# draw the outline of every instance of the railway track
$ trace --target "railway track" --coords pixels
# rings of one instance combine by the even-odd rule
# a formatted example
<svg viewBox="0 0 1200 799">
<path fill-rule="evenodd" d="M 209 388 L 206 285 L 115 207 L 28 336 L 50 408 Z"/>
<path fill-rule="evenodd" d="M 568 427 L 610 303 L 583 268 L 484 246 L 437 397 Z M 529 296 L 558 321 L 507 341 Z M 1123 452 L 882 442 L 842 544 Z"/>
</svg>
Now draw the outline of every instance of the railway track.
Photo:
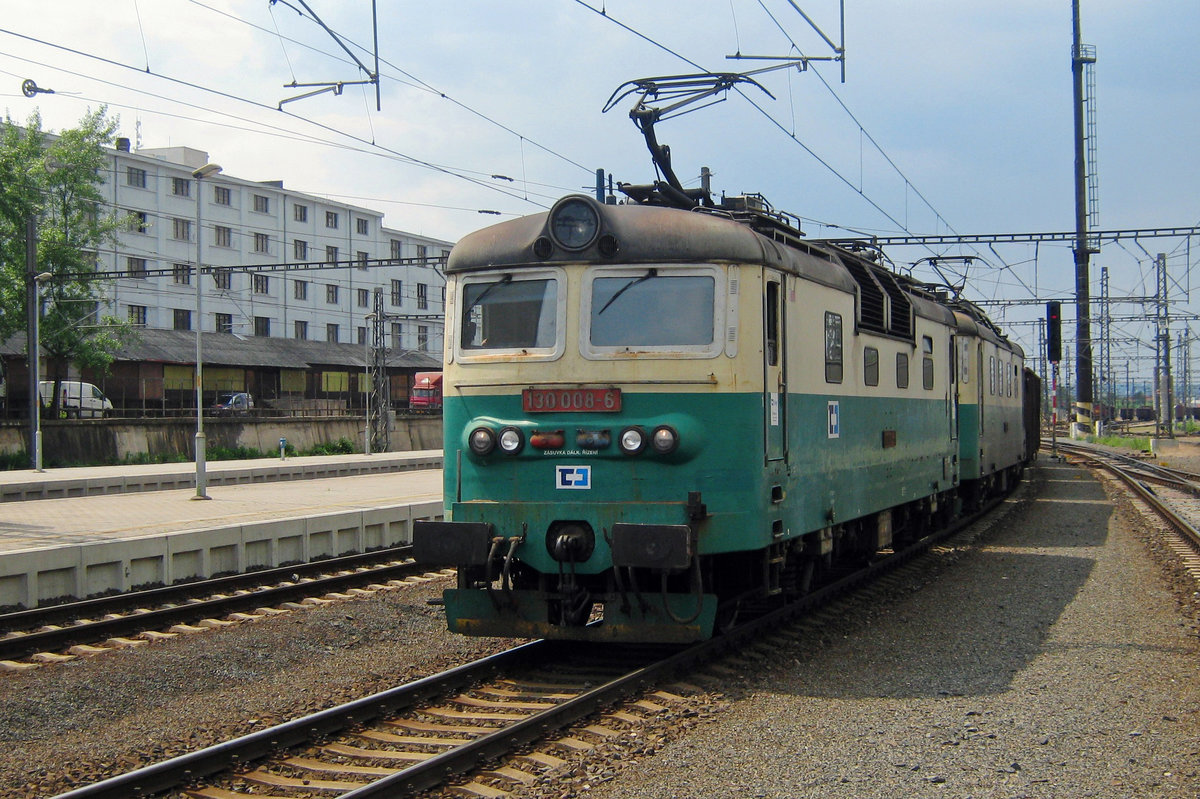
<svg viewBox="0 0 1200 799">
<path fill-rule="evenodd" d="M 62 794 L 58 799 L 111 799 L 162 794 L 193 799 L 235 799 L 249 793 L 267 797 L 339 796 L 345 799 L 406 796 L 450 783 L 460 796 L 499 797 L 560 767 L 571 753 L 583 751 L 617 735 L 644 715 L 664 712 L 693 688 L 675 683 L 680 674 L 711 668 L 721 678 L 739 670 L 739 660 L 770 648 L 772 636 L 794 636 L 797 629 L 811 629 L 813 617 L 796 618 L 837 601 L 852 601 L 863 584 L 883 582 L 905 568 L 919 569 L 916 559 L 994 508 L 998 501 L 976 515 L 826 585 L 787 606 L 764 612 L 711 640 L 687 647 L 582 645 L 578 642 L 538 641 L 371 696 Z M 596 714 L 622 701 L 619 709 Z M 561 732 L 586 720 L 567 735 Z"/>
<path fill-rule="evenodd" d="M 282 612 L 295 605 L 353 598 L 366 592 L 388 589 L 428 571 L 411 560 L 408 546 L 290 566 L 16 612 L 0 615 L 0 670 L 18 670 L 102 653 L 113 648 L 143 645 L 154 640 L 250 620 Z"/>
<path fill-rule="evenodd" d="M 1078 444 L 1058 443 L 1058 447 L 1071 457 L 1107 471 L 1116 477 L 1165 523 L 1172 536 L 1166 543 L 1180 558 L 1185 569 L 1200 583 L 1200 475 L 1145 462 L 1128 456 Z"/>
</svg>

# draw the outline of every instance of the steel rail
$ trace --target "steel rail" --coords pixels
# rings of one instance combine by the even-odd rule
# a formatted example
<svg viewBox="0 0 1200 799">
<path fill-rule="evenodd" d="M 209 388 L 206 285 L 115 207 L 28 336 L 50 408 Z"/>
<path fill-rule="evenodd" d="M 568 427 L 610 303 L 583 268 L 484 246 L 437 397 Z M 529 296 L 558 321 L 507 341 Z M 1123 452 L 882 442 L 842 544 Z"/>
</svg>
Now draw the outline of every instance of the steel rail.
<svg viewBox="0 0 1200 799">
<path fill-rule="evenodd" d="M 428 566 L 411 561 L 370 568 L 365 564 L 410 556 L 411 546 L 392 549 L 180 585 L 106 597 L 49 608 L 44 616 L 36 609 L 0 616 L 0 630 L 15 631 L 21 623 L 27 629 L 37 624 L 50 624 L 51 619 L 80 618 L 148 605 L 161 605 L 145 613 L 129 613 L 115 618 L 101 619 L 59 628 L 42 630 L 0 639 L 0 659 L 17 659 L 42 651 L 55 651 L 79 644 L 127 635 L 149 629 L 286 602 L 359 585 L 429 571 Z M 189 602 L 199 594 L 212 596 L 226 590 L 245 590 L 246 585 L 258 588 L 249 593 Z M 299 575 L 307 576 L 314 573 L 327 575 L 302 582 L 291 582 Z M 284 580 L 290 584 L 268 586 L 274 580 Z M 357 569 L 348 573 L 326 574 L 331 571 L 341 572 L 347 569 Z"/>
<path fill-rule="evenodd" d="M 920 539 L 904 549 L 822 587 L 789 604 L 742 623 L 722 635 L 682 649 L 668 648 L 667 655 L 531 716 L 340 795 L 340 799 L 376 799 L 406 796 L 446 783 L 447 779 L 479 767 L 480 763 L 503 756 L 569 725 L 624 697 L 733 650 L 740 649 L 755 638 L 777 631 L 783 623 L 909 561 L 987 515 L 1006 498 L 1001 496 L 985 504 L 980 510 Z M 314 738 L 339 733 L 466 687 L 502 671 L 532 664 L 545 665 L 560 651 L 578 651 L 577 642 L 539 640 L 421 680 L 202 750 L 190 753 L 62 794 L 54 799 L 124 799 L 129 796 L 147 796 L 264 758 L 282 750 L 311 743 Z M 607 647 L 595 646 L 589 651 L 604 652 Z"/>
<path fill-rule="evenodd" d="M 1200 554 L 1200 530 L 1147 487 L 1131 470 L 1118 465 L 1113 461 L 1128 460 L 1126 456 L 1077 445 L 1070 445 L 1067 450 L 1107 470 L 1123 482 L 1165 522 L 1182 537 L 1190 547 Z M 1198 493 L 1195 485 L 1187 481 L 1181 483 L 1177 480 L 1163 480 L 1169 485 L 1194 494 Z M 1144 464 L 1138 464 L 1139 468 Z"/>
</svg>

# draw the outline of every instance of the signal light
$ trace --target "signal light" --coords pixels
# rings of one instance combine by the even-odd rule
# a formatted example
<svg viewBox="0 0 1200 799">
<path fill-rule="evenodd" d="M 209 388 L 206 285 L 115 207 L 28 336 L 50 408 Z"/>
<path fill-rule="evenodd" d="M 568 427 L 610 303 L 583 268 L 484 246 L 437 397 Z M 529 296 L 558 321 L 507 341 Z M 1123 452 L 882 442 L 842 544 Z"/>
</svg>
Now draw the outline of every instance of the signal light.
<svg viewBox="0 0 1200 799">
<path fill-rule="evenodd" d="M 1062 348 L 1061 343 L 1061 303 L 1057 301 L 1049 301 L 1047 305 L 1047 357 L 1050 362 L 1057 363 L 1061 361 Z"/>
</svg>

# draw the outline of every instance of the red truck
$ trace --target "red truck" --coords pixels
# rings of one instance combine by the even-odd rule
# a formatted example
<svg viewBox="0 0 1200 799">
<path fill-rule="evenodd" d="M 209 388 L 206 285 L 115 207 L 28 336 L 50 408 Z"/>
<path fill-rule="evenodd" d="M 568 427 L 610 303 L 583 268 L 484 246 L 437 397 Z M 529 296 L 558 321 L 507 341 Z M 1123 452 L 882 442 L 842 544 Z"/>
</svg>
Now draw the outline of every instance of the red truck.
<svg viewBox="0 0 1200 799">
<path fill-rule="evenodd" d="M 431 412 L 440 411 L 442 407 L 442 372 L 420 372 L 415 374 L 409 400 L 409 409 L 416 412 Z"/>
</svg>

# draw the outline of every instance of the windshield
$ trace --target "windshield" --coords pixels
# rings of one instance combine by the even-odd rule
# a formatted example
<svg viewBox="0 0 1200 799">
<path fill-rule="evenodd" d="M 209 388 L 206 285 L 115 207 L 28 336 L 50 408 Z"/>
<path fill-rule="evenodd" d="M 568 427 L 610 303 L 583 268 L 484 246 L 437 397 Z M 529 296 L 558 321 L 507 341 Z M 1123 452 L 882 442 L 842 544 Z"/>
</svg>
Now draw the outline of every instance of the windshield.
<svg viewBox="0 0 1200 799">
<path fill-rule="evenodd" d="M 710 275 L 664 275 L 652 270 L 615 277 L 596 277 L 591 283 L 590 344 L 597 347 L 691 347 L 712 345 L 714 340 L 715 279 Z"/>
<path fill-rule="evenodd" d="M 514 280 L 510 274 L 492 281 L 467 283 L 463 290 L 463 312 L 460 340 L 462 350 L 546 349 L 555 347 L 556 341 L 558 282 L 552 279 Z"/>
</svg>

